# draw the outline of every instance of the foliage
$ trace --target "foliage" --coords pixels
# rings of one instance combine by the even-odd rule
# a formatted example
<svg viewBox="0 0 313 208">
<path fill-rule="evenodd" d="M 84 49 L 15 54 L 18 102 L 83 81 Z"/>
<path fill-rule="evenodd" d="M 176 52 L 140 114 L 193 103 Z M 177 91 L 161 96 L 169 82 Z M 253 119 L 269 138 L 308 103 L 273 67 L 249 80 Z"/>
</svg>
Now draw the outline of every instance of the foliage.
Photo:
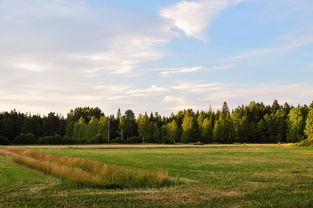
<svg viewBox="0 0 313 208">
<path fill-rule="evenodd" d="M 142 141 L 142 139 L 138 136 L 135 136 L 127 138 L 126 142 L 127 140 L 127 143 L 132 144 L 137 143 L 141 143 Z"/>
<path fill-rule="evenodd" d="M 148 118 L 147 114 L 141 115 L 143 114 L 139 114 L 137 121 L 138 127 L 138 132 L 140 137 L 142 137 L 142 141 L 143 143 L 148 140 L 148 141 L 152 139 L 153 137 L 153 123 L 149 121 L 149 116 Z"/>
<path fill-rule="evenodd" d="M 112 138 L 111 143 L 114 143 L 123 144 L 127 142 L 121 138 L 114 138 L 116 139 L 113 139 Z"/>
<path fill-rule="evenodd" d="M 288 141 L 291 142 L 298 142 L 304 139 L 304 129 L 305 121 L 303 115 L 303 108 L 299 107 L 291 109 L 291 110 L 288 116 Z"/>
<path fill-rule="evenodd" d="M 181 140 L 183 143 L 194 142 L 196 138 L 196 135 L 194 134 L 195 130 L 194 125 L 194 118 L 191 114 L 190 111 L 186 111 L 184 115 L 182 126 L 182 131 L 183 131 L 182 135 Z"/>
<path fill-rule="evenodd" d="M 196 142 L 207 143 L 272 143 L 299 142 L 308 137 L 313 131 L 313 123 L 312 108 L 305 105 L 295 107 L 288 104 L 281 105 L 275 99 L 272 105 L 265 105 L 261 102 L 256 102 L 252 101 L 247 105 L 238 106 L 231 111 L 225 101 L 220 110 L 214 111 L 210 108 L 206 111 L 183 110 L 166 117 L 159 115 L 157 112 L 148 114 L 140 114 L 136 117 L 132 110 L 127 110 L 122 114 L 120 108 L 115 115 L 106 115 L 97 107 L 92 108 L 88 107 L 76 108 L 68 113 L 66 119 L 58 114 L 51 112 L 46 116 L 24 114 L 16 111 L 4 112 L 0 113 L 0 135 L 8 138 L 9 143 L 16 144 L 29 143 L 29 141 L 19 141 L 14 139 L 19 135 L 29 133 L 33 134 L 35 138 L 42 138 L 48 136 L 60 135 L 62 138 L 66 136 L 67 143 L 80 143 L 85 144 L 106 143 L 116 138 L 122 138 L 125 142 L 138 143 L 146 142 L 149 143 L 192 143 Z M 52 139 L 48 137 L 39 141 L 47 140 Z M 66 141 L 60 140 L 61 145 Z M 55 141 L 46 142 L 55 144 Z"/>
<path fill-rule="evenodd" d="M 309 136 L 307 139 L 300 141 L 302 142 L 297 143 L 297 146 L 304 147 L 313 147 L 313 136 Z"/>
<path fill-rule="evenodd" d="M 171 121 L 173 122 L 170 122 L 163 127 L 164 134 L 162 139 L 162 143 L 166 143 L 171 144 L 176 142 L 178 135 L 178 128 L 175 120 Z"/>
<path fill-rule="evenodd" d="M 14 140 L 14 144 L 34 144 L 36 143 L 36 139 L 34 135 L 31 133 L 21 133 L 20 135 L 16 136 Z"/>
<path fill-rule="evenodd" d="M 41 144 L 66 144 L 68 143 L 64 140 L 63 139 L 61 136 L 56 134 L 57 135 L 51 136 L 40 137 L 38 140 L 38 143 Z"/>
<path fill-rule="evenodd" d="M 313 107 L 311 107 L 308 114 L 306 121 L 305 132 L 306 136 L 311 137 L 313 137 Z"/>
<path fill-rule="evenodd" d="M 10 142 L 8 138 L 4 136 L 1 136 L 0 134 L 0 145 L 6 145 L 10 144 Z"/>
</svg>

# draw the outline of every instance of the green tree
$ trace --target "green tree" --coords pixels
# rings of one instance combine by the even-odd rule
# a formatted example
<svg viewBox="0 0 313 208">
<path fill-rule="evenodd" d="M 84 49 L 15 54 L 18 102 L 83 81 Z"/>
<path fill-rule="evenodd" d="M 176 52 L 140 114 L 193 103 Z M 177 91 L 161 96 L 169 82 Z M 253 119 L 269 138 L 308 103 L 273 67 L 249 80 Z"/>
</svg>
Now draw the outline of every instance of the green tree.
<svg viewBox="0 0 313 208">
<path fill-rule="evenodd" d="M 279 110 L 281 107 L 279 104 L 277 99 L 276 98 L 273 102 L 272 107 L 272 113 L 275 114 L 277 110 Z"/>
<path fill-rule="evenodd" d="M 213 134 L 214 140 L 215 142 L 226 143 L 230 143 L 234 141 L 235 134 L 233 121 L 232 121 L 228 107 L 226 102 L 224 102 L 223 105 L 222 110 L 220 114 L 218 114 L 218 120 L 216 120 L 214 127 Z"/>
<path fill-rule="evenodd" d="M 288 142 L 298 142 L 304 139 L 304 124 L 305 126 L 304 118 L 302 112 L 301 107 L 297 107 L 290 110 L 290 112 L 288 116 L 288 138 L 287 136 Z"/>
<path fill-rule="evenodd" d="M 212 119 L 206 118 L 201 122 L 201 128 L 200 126 L 201 132 L 201 142 L 206 143 L 212 143 L 213 141 L 213 123 Z"/>
<path fill-rule="evenodd" d="M 287 140 L 286 134 L 287 130 L 287 124 L 285 118 L 285 113 L 284 109 L 278 109 L 272 116 L 274 124 L 273 127 L 274 131 L 272 133 L 272 139 L 276 142 L 286 142 Z"/>
<path fill-rule="evenodd" d="M 71 136 L 73 131 L 75 122 L 77 122 L 81 117 L 86 121 L 84 122 L 89 123 L 90 119 L 93 117 L 100 119 L 99 118 L 104 115 L 103 114 L 100 108 L 96 107 L 92 108 L 88 107 L 80 107 L 73 109 L 69 110 L 71 111 L 67 114 L 66 127 L 66 134 L 69 136 Z"/>
<path fill-rule="evenodd" d="M 106 140 L 108 142 L 109 142 L 108 139 L 108 122 L 109 118 L 105 116 L 101 116 L 98 122 L 99 122 L 99 127 L 98 134 L 102 136 L 102 138 Z"/>
<path fill-rule="evenodd" d="M 310 108 L 306 121 L 305 132 L 305 134 L 306 136 L 312 138 L 313 136 L 313 107 Z"/>
<path fill-rule="evenodd" d="M 153 136 L 153 124 L 154 123 L 150 122 L 149 118 L 146 113 L 144 115 L 140 114 L 139 115 L 137 121 L 138 127 L 138 131 L 139 135 L 142 139 L 143 143 L 148 140 L 151 140 Z"/>
<path fill-rule="evenodd" d="M 125 135 L 125 116 L 121 116 L 119 120 L 119 127 L 118 125 L 119 129 L 119 133 L 121 138 L 124 139 Z"/>
<path fill-rule="evenodd" d="M 93 116 L 86 127 L 86 133 L 85 137 L 88 139 L 88 143 L 95 143 L 94 139 L 96 136 L 96 135 L 100 134 L 100 130 L 99 119 L 97 119 L 97 118 Z"/>
<path fill-rule="evenodd" d="M 175 143 L 176 139 L 177 141 L 178 132 L 178 128 L 177 124 L 175 120 L 174 120 L 170 122 L 164 126 L 165 132 L 165 134 L 162 140 L 163 143 Z"/>
<path fill-rule="evenodd" d="M 266 130 L 266 125 L 264 120 L 262 118 L 257 124 L 256 126 L 257 130 L 256 137 L 257 135 L 258 141 L 258 142 L 262 143 L 266 143 L 266 138 L 265 134 Z"/>
<path fill-rule="evenodd" d="M 126 138 L 132 137 L 137 135 L 137 126 L 136 122 L 135 115 L 132 110 L 127 110 L 125 113 L 125 130 L 124 135 L 125 133 Z"/>
<path fill-rule="evenodd" d="M 72 132 L 73 138 L 74 138 L 78 140 L 80 142 L 86 143 L 88 138 L 87 137 L 87 125 L 83 117 L 81 117 L 77 122 L 76 121 L 74 125 L 73 134 Z"/>
<path fill-rule="evenodd" d="M 193 116 L 187 111 L 184 116 L 183 119 L 182 127 L 183 133 L 182 131 L 182 136 L 181 140 L 183 143 L 194 142 L 193 127 L 194 127 L 193 125 L 194 119 L 193 121 Z"/>
<path fill-rule="evenodd" d="M 14 144 L 34 144 L 36 143 L 36 139 L 34 135 L 31 133 L 21 133 L 20 135 L 16 136 L 16 138 L 14 140 Z"/>
</svg>

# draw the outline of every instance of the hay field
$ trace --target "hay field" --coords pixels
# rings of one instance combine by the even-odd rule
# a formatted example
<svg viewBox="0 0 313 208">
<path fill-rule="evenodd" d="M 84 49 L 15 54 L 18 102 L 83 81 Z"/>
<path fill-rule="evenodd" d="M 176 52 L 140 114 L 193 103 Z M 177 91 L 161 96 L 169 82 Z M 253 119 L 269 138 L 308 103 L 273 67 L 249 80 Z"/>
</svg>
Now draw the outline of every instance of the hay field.
<svg viewBox="0 0 313 208">
<path fill-rule="evenodd" d="M 313 207 L 313 148 L 306 148 L 278 145 L 232 145 L 228 146 L 218 145 L 170 147 L 164 148 L 159 146 L 149 147 L 137 146 L 113 148 L 106 148 L 93 146 L 87 149 L 84 144 L 84 148 L 78 147 L 57 146 L 41 147 L 36 146 L 35 148 L 45 152 L 64 156 L 91 159 L 106 164 L 128 168 L 154 170 L 161 168 L 166 169 L 170 177 L 179 178 L 185 183 L 169 187 L 155 188 L 140 188 L 112 189 L 83 187 L 61 180 L 57 177 L 18 164 L 10 157 L 0 156 L 0 204 L 4 207 Z"/>
</svg>

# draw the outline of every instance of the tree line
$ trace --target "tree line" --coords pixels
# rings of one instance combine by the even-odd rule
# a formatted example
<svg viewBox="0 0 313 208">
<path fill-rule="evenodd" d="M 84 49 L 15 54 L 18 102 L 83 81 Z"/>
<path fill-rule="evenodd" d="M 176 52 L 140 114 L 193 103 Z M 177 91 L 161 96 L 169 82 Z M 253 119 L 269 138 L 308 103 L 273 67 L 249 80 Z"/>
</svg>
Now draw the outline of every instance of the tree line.
<svg viewBox="0 0 313 208">
<path fill-rule="evenodd" d="M 80 107 L 70 110 L 66 118 L 59 114 L 51 112 L 46 116 L 27 114 L 19 112 L 15 110 L 0 113 L 0 144 L 4 145 L 9 144 L 73 144 L 118 143 L 214 143 L 272 143 L 299 142 L 309 137 L 313 136 L 313 102 L 310 106 L 304 105 L 292 106 L 287 103 L 280 105 L 276 99 L 272 105 L 265 105 L 261 102 L 256 102 L 252 101 L 247 105 L 240 106 L 230 111 L 226 102 L 224 102 L 220 110 L 214 111 L 211 108 L 207 111 L 195 111 L 188 109 L 180 111 L 176 114 L 173 113 L 169 116 L 161 116 L 158 112 L 147 114 L 148 113 L 140 114 L 136 117 L 132 110 L 125 111 L 123 115 L 119 108 L 116 115 L 106 115 L 97 107 Z"/>
</svg>

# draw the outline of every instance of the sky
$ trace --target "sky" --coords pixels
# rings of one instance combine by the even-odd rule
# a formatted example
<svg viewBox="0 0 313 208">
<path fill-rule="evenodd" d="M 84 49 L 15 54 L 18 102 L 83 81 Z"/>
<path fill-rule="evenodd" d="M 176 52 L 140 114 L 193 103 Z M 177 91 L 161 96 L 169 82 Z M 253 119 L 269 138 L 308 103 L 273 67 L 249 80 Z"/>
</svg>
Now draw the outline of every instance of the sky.
<svg viewBox="0 0 313 208">
<path fill-rule="evenodd" d="M 0 111 L 16 109 L 22 112 L 46 114 L 51 111 L 65 115 L 71 109 L 84 106 L 99 107 L 107 114 L 114 114 L 119 107 L 122 111 L 132 109 L 136 114 L 155 111 L 165 115 L 187 108 L 198 110 L 219 109 L 225 100 L 231 108 L 248 103 L 253 100 L 270 104 L 277 98 L 282 105 L 286 101 L 292 104 L 311 104 L 313 96 L 313 0 L 307 0 L 148 0 L 0 0 Z"/>
</svg>

